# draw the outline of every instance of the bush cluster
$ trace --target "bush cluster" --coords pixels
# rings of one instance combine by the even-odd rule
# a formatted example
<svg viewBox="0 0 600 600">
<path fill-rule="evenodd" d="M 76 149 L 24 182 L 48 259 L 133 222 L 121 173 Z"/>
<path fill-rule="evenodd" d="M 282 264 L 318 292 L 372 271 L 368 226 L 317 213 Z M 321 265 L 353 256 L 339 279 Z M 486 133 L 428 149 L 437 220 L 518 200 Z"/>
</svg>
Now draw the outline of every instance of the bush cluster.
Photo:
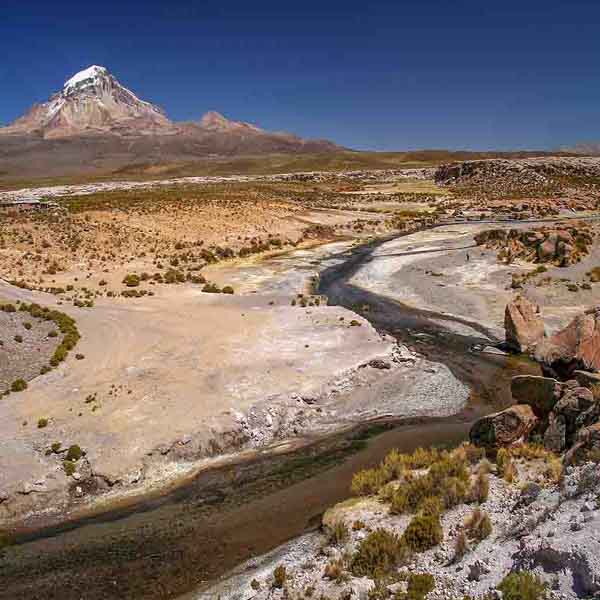
<svg viewBox="0 0 600 600">
<path fill-rule="evenodd" d="M 547 597 L 547 585 L 536 575 L 527 571 L 523 571 L 508 574 L 498 586 L 498 588 L 502 593 L 504 600 L 545 600 Z"/>
<path fill-rule="evenodd" d="M 350 571 L 357 577 L 368 577 L 375 579 L 383 577 L 393 569 L 409 562 L 411 553 L 409 549 L 400 537 L 385 529 L 381 528 L 372 532 L 362 540 L 351 560 Z"/>
</svg>

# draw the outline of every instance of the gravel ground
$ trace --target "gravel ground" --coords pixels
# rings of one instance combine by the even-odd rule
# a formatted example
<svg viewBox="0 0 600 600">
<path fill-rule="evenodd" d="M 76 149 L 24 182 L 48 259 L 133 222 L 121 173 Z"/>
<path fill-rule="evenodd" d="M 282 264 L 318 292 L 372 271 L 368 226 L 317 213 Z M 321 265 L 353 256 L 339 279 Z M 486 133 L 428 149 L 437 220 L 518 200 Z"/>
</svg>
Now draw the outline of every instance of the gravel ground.
<svg viewBox="0 0 600 600">
<path fill-rule="evenodd" d="M 525 479 L 511 485 L 490 474 L 490 495 L 481 508 L 489 515 L 493 525 L 492 535 L 477 545 L 471 544 L 469 551 L 459 562 L 453 562 L 455 539 L 474 506 L 462 505 L 443 515 L 444 542 L 433 549 L 417 555 L 404 571 L 434 574 L 436 587 L 428 596 L 426 600 L 462 600 L 467 595 L 477 599 L 495 588 L 509 572 L 517 570 L 532 570 L 548 584 L 550 600 L 573 600 L 586 597 L 597 597 L 600 587 L 600 467 L 594 462 L 578 467 L 568 467 L 563 487 L 555 485 L 524 487 Z M 301 597 L 307 589 L 314 588 L 313 597 L 336 600 L 349 597 L 367 600 L 374 581 L 350 576 L 341 584 L 324 578 L 324 567 L 332 560 L 351 555 L 370 530 L 382 527 L 401 535 L 411 518 L 404 515 L 390 515 L 388 506 L 375 498 L 360 498 L 339 504 L 324 516 L 324 522 L 333 523 L 342 519 L 350 529 L 350 540 L 342 547 L 333 545 L 322 532 L 310 533 L 241 566 L 212 588 L 186 596 L 185 600 L 204 600 L 219 597 L 223 600 L 269 600 Z M 273 569 L 279 565 L 285 565 L 288 576 L 286 590 L 273 589 Z M 350 527 L 358 519 L 366 526 L 356 532 Z"/>
<path fill-rule="evenodd" d="M 19 312 L 12 313 L 0 312 L 0 371 L 0 392 L 10 388 L 11 383 L 18 379 L 31 380 L 39 374 L 42 366 L 47 365 L 61 339 L 60 335 L 54 338 L 48 337 L 48 333 L 57 329 L 54 323 L 36 319 L 27 313 Z M 21 336 L 22 342 L 15 341 L 15 336 Z M 31 323 L 31 329 L 25 328 L 25 323 Z"/>
</svg>

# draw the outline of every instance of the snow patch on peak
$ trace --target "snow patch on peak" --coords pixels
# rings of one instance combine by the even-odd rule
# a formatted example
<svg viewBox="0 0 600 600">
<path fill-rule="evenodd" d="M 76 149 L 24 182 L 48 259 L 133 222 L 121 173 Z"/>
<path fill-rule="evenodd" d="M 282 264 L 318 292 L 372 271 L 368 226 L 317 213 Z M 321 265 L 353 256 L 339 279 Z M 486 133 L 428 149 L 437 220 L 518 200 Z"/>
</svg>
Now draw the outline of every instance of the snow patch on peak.
<svg viewBox="0 0 600 600">
<path fill-rule="evenodd" d="M 80 83 L 87 80 L 92 79 L 96 79 L 108 75 L 108 70 L 102 66 L 93 65 L 77 73 L 65 82 L 64 87 L 66 89 L 75 86 Z"/>
</svg>

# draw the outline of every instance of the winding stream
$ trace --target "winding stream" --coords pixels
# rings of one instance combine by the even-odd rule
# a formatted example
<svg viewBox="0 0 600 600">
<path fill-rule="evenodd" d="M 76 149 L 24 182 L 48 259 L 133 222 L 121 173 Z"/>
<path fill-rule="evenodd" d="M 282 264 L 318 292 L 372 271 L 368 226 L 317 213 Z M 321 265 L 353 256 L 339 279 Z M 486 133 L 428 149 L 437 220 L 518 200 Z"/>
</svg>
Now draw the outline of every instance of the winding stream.
<svg viewBox="0 0 600 600">
<path fill-rule="evenodd" d="M 515 373 L 536 372 L 536 366 L 514 358 L 473 353 L 470 348 L 491 335 L 482 327 L 482 337 L 462 335 L 443 325 L 459 318 L 432 312 L 416 310 L 347 283 L 359 267 L 372 258 L 373 244 L 350 250 L 337 244 L 327 254 L 322 248 L 315 255 L 323 266 L 318 292 L 328 295 L 331 303 L 353 308 L 366 303 L 371 307 L 366 315 L 377 328 L 393 333 L 398 339 L 433 360 L 445 363 L 457 377 L 474 390 L 466 410 L 450 418 L 371 423 L 324 439 L 316 439 L 299 449 L 288 449 L 276 454 L 258 453 L 253 459 L 206 471 L 179 488 L 159 497 L 149 499 L 131 508 L 112 511 L 91 519 L 31 534 L 0 554 L 0 600 L 50 600 L 163 599 L 179 597 L 220 577 L 235 566 L 319 525 L 324 509 L 347 497 L 352 473 L 377 463 L 394 447 L 408 452 L 418 446 L 454 444 L 464 438 L 474 418 L 508 403 L 508 382 Z M 309 261 L 301 269 L 317 268 Z M 467 322 L 470 328 L 477 330 L 477 324 Z"/>
</svg>

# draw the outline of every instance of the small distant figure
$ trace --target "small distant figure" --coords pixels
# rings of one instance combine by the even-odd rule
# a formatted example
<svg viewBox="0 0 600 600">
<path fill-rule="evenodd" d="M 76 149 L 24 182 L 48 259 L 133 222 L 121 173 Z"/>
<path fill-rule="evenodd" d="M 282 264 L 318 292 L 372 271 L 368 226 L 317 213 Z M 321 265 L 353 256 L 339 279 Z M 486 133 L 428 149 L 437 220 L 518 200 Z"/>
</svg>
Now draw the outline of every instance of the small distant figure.
<svg viewBox="0 0 600 600">
<path fill-rule="evenodd" d="M 466 254 L 466 259 L 468 263 L 470 259 L 470 257 L 468 251 Z"/>
</svg>

